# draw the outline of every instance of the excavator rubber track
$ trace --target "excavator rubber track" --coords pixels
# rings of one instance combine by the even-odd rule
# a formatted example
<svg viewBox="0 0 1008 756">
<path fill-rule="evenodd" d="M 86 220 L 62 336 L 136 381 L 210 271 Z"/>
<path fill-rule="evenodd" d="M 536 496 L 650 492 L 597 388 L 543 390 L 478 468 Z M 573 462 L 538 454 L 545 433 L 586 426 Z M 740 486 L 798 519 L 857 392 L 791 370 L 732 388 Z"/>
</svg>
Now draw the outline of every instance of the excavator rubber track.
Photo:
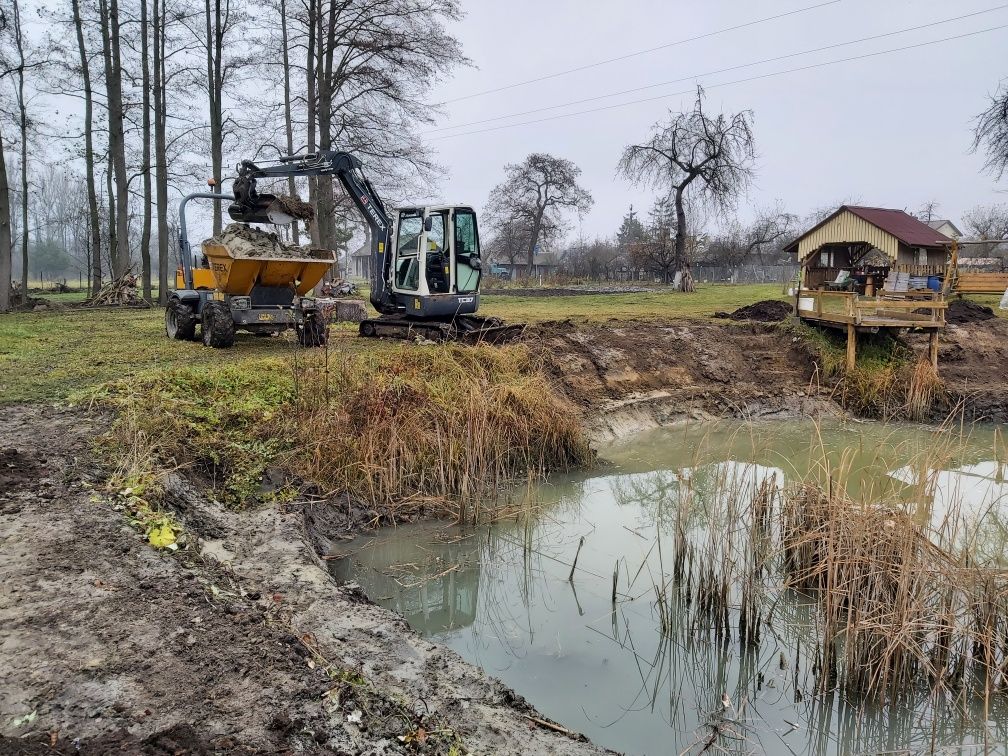
<svg viewBox="0 0 1008 756">
<path fill-rule="evenodd" d="M 525 324 L 508 324 L 499 318 L 491 317 L 486 318 L 474 315 L 460 315 L 449 321 L 417 320 L 403 317 L 389 316 L 367 319 L 360 323 L 360 336 L 372 338 L 393 338 L 405 340 L 415 340 L 422 339 L 434 342 L 457 342 L 469 344 L 485 343 L 500 344 L 516 340 L 525 332 Z"/>
</svg>

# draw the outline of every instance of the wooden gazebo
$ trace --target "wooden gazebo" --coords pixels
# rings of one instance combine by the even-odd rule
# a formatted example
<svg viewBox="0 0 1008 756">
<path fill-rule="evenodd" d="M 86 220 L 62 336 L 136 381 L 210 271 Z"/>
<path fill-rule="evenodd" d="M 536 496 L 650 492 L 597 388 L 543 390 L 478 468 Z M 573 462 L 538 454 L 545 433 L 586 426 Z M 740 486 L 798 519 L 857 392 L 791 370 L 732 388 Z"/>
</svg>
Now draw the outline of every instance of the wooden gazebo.
<svg viewBox="0 0 1008 756">
<path fill-rule="evenodd" d="M 946 293 L 944 287 L 949 279 L 949 250 L 953 240 L 901 210 L 845 205 L 793 241 L 786 250 L 797 255 L 800 267 L 800 282 L 796 295 L 796 312 L 802 320 L 819 325 L 846 330 L 848 339 L 848 366 L 853 367 L 856 354 L 856 333 L 877 332 L 881 329 L 917 329 L 930 332 L 930 361 L 937 368 L 938 333 L 945 325 Z"/>
</svg>

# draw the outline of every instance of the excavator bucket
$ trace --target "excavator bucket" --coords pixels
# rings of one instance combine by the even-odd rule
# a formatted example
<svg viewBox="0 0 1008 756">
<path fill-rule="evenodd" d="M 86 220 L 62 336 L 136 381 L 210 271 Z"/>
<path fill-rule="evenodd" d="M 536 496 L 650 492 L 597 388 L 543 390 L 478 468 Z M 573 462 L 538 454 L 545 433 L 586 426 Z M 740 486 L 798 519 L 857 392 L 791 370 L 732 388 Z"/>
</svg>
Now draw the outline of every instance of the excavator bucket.
<svg viewBox="0 0 1008 756">
<path fill-rule="evenodd" d="M 231 219 L 240 222 L 285 225 L 297 220 L 308 222 L 314 220 L 315 214 L 312 206 L 295 197 L 265 193 L 261 194 L 257 192 L 255 179 L 250 176 L 242 176 L 235 180 L 233 185 L 234 201 L 228 206 L 228 213 Z"/>
</svg>

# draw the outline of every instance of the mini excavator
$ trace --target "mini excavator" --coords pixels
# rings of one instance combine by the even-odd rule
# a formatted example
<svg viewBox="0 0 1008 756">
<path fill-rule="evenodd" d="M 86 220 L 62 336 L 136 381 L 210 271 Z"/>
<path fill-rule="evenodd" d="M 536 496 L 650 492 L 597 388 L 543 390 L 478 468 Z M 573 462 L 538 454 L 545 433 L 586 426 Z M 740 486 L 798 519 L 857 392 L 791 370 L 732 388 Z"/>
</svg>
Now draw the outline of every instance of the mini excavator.
<svg viewBox="0 0 1008 756">
<path fill-rule="evenodd" d="M 476 212 L 470 207 L 458 205 L 412 206 L 388 211 L 355 156 L 346 152 L 323 151 L 284 157 L 268 162 L 242 161 L 238 166 L 228 216 L 237 223 L 286 225 L 298 218 L 311 219 L 311 207 L 286 197 L 257 192 L 258 179 L 332 175 L 339 181 L 370 229 L 370 302 L 380 317 L 362 320 L 359 333 L 364 337 L 423 338 L 434 341 L 501 342 L 519 336 L 523 327 L 476 315 L 479 305 L 482 268 Z M 233 296 L 220 281 L 228 275 L 214 258 L 208 265 L 209 271 L 193 270 L 193 257 L 186 238 L 185 205 L 192 198 L 224 199 L 220 194 L 196 193 L 180 202 L 180 243 L 182 262 L 176 289 L 171 292 L 166 322 L 169 337 L 194 338 L 195 323 L 204 321 L 207 308 L 217 311 L 209 325 L 226 318 L 225 307 L 233 314 L 233 327 L 254 331 L 265 328 L 294 327 L 310 337 L 301 341 L 309 345 L 324 343 L 325 336 L 311 311 L 314 302 L 306 297 L 309 277 L 318 282 L 308 259 L 290 281 L 274 280 L 281 269 L 295 270 L 298 266 L 272 264 L 272 281 L 252 279 L 244 296 Z M 279 309 L 281 317 L 272 317 L 269 311 L 254 312 L 257 307 Z M 213 258 L 212 245 L 203 244 L 204 256 Z M 263 260 L 263 273 L 270 271 L 270 261 Z M 180 334 L 177 323 L 186 324 Z M 204 322 L 204 342 L 208 332 Z"/>
</svg>

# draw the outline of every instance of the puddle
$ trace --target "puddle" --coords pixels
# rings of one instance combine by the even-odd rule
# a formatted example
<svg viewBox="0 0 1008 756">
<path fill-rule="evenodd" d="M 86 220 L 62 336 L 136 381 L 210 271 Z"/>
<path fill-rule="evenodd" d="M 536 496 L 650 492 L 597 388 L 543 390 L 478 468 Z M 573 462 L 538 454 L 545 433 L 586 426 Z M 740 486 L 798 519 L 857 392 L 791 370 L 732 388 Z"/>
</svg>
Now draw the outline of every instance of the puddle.
<svg viewBox="0 0 1008 756">
<path fill-rule="evenodd" d="M 856 423 L 815 427 L 811 423 L 774 422 L 743 426 L 728 423 L 658 430 L 603 450 L 599 467 L 587 474 L 556 476 L 531 491 L 518 490 L 508 498 L 518 514 L 491 524 L 465 528 L 430 522 L 381 531 L 340 546 L 340 557 L 328 563 L 338 579 L 357 581 L 372 600 L 402 615 L 419 632 L 446 645 L 515 689 L 547 716 L 589 736 L 597 744 L 632 754 L 723 752 L 832 754 L 898 752 L 976 753 L 1008 743 L 1008 706 L 1004 695 L 958 707 L 944 700 L 933 706 L 925 690 L 881 706 L 854 699 L 839 691 L 819 692 L 809 649 L 815 641 L 813 598 L 783 590 L 757 646 L 739 642 L 737 611 L 729 613 L 730 638 L 698 626 L 689 612 L 678 615 L 672 602 L 663 628 L 655 593 L 663 572 L 669 573 L 674 512 L 688 496 L 699 538 L 713 526 L 705 521 L 711 501 L 729 495 L 753 496 L 761 485 L 780 487 L 810 476 L 846 486 L 852 498 L 898 500 L 916 520 L 940 532 L 953 521 L 956 543 L 968 538 L 976 560 L 1007 566 L 1008 480 L 1004 432 L 993 427 L 939 432 L 927 428 Z"/>
</svg>

